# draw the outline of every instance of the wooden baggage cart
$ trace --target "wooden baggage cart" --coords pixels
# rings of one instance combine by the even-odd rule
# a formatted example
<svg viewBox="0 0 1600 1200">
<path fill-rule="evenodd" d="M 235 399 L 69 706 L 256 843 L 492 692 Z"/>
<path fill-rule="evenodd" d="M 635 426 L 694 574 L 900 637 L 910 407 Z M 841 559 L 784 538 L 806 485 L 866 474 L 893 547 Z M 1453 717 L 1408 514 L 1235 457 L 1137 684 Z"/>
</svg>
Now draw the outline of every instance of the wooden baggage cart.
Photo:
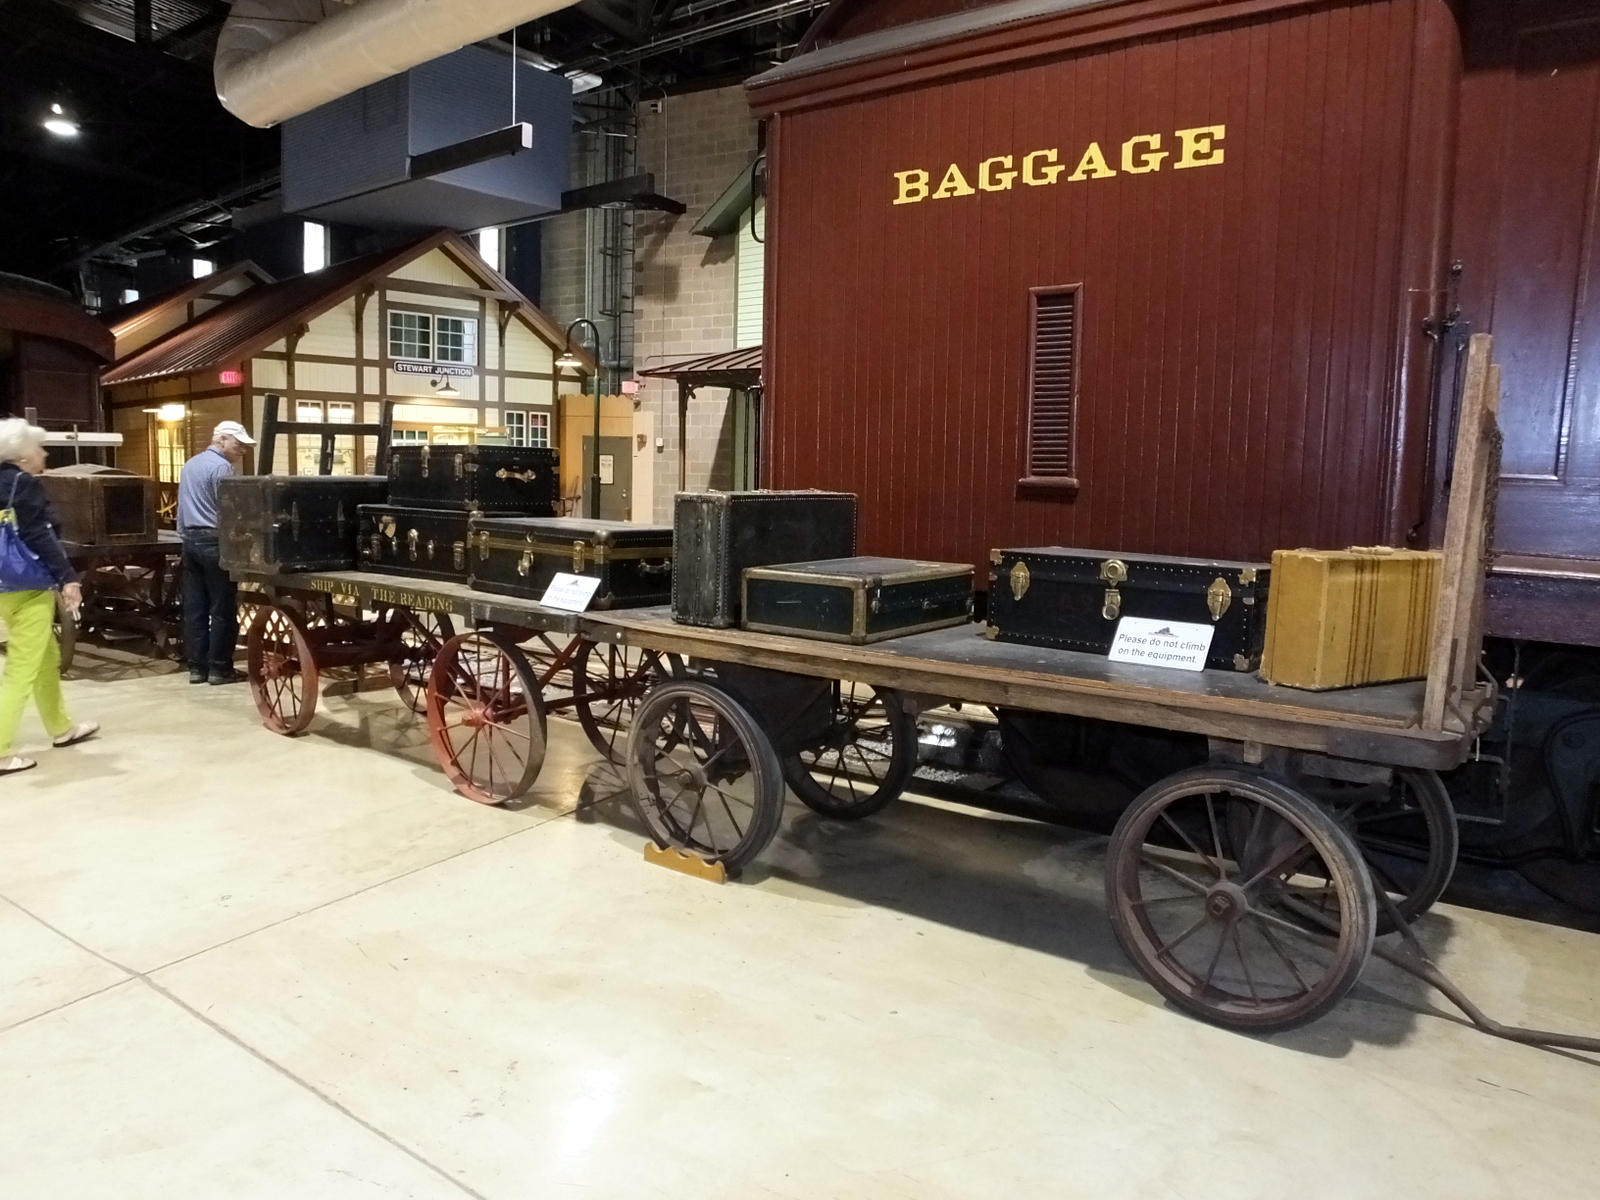
<svg viewBox="0 0 1600 1200">
<path fill-rule="evenodd" d="M 1205 760 L 1147 787 L 1120 816 L 1109 846 L 1106 899 L 1118 941 L 1146 978 L 1178 1007 L 1230 1027 L 1260 1031 L 1291 1028 L 1327 1012 L 1353 985 L 1382 931 L 1402 929 L 1441 895 L 1454 868 L 1458 843 L 1454 812 L 1436 772 L 1462 763 L 1492 716 L 1496 685 L 1479 671 L 1487 498 L 1496 475 L 1498 370 L 1490 365 L 1488 336 L 1473 338 L 1458 430 L 1442 578 L 1426 680 L 1327 692 L 1291 691 L 1238 671 L 1186 672 L 1113 662 L 1099 655 L 990 641 L 977 625 L 922 633 L 870 646 L 849 646 L 757 632 L 681 626 L 665 608 L 588 615 L 583 624 L 589 638 L 679 656 L 691 665 L 688 674 L 658 678 L 636 711 L 625 764 L 634 800 L 656 844 L 732 873 L 760 854 L 781 823 L 785 780 L 816 810 L 844 819 L 875 811 L 899 794 L 915 765 L 913 712 L 953 701 L 1106 720 L 1201 736 L 1210 750 Z M 1379 867 L 1367 829 L 1399 810 L 1418 816 L 1428 841 L 1420 868 L 1401 879 Z"/>
<path fill-rule="evenodd" d="M 1108 848 L 1107 899 L 1115 934 L 1135 966 L 1175 1006 L 1225 1026 L 1266 1033 L 1316 1019 L 1346 995 L 1372 952 L 1399 961 L 1374 935 L 1398 928 L 1421 958 L 1404 965 L 1448 991 L 1482 1027 L 1507 1037 L 1594 1049 L 1600 1042 L 1497 1027 L 1452 990 L 1411 937 L 1408 922 L 1444 892 L 1458 852 L 1454 811 L 1436 772 L 1461 764 L 1493 715 L 1495 683 L 1479 676 L 1487 496 L 1496 473 L 1498 371 L 1489 364 L 1489 338 L 1474 337 L 1461 411 L 1442 578 L 1426 680 L 1328 692 L 1291 691 L 1242 672 L 1186 672 L 1113 662 L 1099 655 L 990 641 L 974 623 L 860 647 L 758 632 L 676 624 L 668 607 L 572 615 L 451 585 L 345 572 L 259 579 L 270 596 L 250 628 L 251 679 L 265 720 L 286 732 L 305 727 L 321 664 L 390 661 L 412 672 L 430 655 L 425 702 L 436 753 L 457 788 L 478 801 L 501 802 L 529 787 L 543 758 L 545 689 L 569 671 L 565 695 L 603 754 L 624 766 L 633 799 L 656 845 L 732 874 L 758 856 L 779 830 L 787 782 L 808 805 L 834 818 L 863 817 L 898 797 L 916 765 L 916 712 L 952 701 L 1108 720 L 1204 737 L 1207 760 L 1156 782 L 1123 811 Z M 1419 816 L 1428 838 L 1420 869 L 1401 879 L 1376 867 L 1363 828 L 1399 808 Z M 390 612 L 454 614 L 475 627 L 407 652 Z M 379 615 L 348 636 L 338 630 L 336 598 Z M 517 645 L 538 635 L 552 652 L 535 672 Z M 315 627 L 304 597 L 321 596 L 327 616 Z M 586 668 L 604 648 L 609 669 Z"/>
<path fill-rule="evenodd" d="M 536 779 L 545 757 L 546 713 L 570 709 L 599 754 L 621 764 L 631 715 L 656 673 L 672 669 L 652 651 L 634 651 L 611 642 L 596 646 L 580 634 L 581 617 L 521 599 L 476 592 L 460 584 L 353 571 L 277 574 L 235 569 L 232 574 L 253 607 L 246 634 L 248 678 L 257 707 L 267 728 L 287 736 L 304 732 L 314 715 L 325 670 L 387 664 L 391 683 L 410 708 L 426 717 L 436 758 L 458 792 L 480 803 L 503 803 L 524 794 Z"/>
</svg>

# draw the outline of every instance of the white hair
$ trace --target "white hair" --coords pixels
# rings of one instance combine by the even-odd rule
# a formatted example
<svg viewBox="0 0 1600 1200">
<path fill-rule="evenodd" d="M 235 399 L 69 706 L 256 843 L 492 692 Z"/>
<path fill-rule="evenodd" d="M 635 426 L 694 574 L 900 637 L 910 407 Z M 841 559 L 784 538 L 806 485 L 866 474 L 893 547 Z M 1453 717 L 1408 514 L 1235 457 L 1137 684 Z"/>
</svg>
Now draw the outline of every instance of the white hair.
<svg viewBox="0 0 1600 1200">
<path fill-rule="evenodd" d="M 0 421 L 0 462 L 14 462 L 31 451 L 42 446 L 48 434 L 47 430 L 31 424 L 22 418 L 9 418 Z"/>
</svg>

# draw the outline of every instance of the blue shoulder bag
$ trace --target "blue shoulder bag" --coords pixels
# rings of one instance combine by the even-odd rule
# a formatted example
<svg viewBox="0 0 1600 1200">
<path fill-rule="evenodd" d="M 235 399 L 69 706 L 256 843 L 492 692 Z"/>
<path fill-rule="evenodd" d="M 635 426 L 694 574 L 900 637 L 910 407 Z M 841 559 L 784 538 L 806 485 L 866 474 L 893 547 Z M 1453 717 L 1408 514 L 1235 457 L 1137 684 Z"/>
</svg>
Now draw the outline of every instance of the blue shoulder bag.
<svg viewBox="0 0 1600 1200">
<path fill-rule="evenodd" d="M 14 478 L 10 496 L 4 510 L 0 510 L 0 592 L 40 591 L 53 590 L 56 586 L 55 578 L 40 558 L 23 540 L 17 521 L 14 505 L 16 492 L 22 473 L 20 468 Z"/>
</svg>

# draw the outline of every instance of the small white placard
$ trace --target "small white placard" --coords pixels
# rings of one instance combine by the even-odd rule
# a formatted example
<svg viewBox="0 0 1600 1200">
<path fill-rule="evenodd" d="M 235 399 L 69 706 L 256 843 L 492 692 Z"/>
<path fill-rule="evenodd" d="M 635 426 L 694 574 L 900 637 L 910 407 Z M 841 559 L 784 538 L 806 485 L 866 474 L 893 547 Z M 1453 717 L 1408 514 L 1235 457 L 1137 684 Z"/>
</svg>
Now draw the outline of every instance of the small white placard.
<svg viewBox="0 0 1600 1200">
<path fill-rule="evenodd" d="M 1120 619 L 1109 658 L 1114 661 L 1142 664 L 1194 671 L 1204 670 L 1216 626 L 1209 624 L 1180 622 L 1125 616 Z"/>
<path fill-rule="evenodd" d="M 577 575 L 568 573 L 557 573 L 548 586 L 541 600 L 541 605 L 563 611 L 582 612 L 587 609 L 601 581 L 598 577 Z"/>
<path fill-rule="evenodd" d="M 599 472 L 601 484 L 605 486 L 613 486 L 615 479 L 615 456 L 610 454 L 600 454 L 599 459 Z"/>
</svg>

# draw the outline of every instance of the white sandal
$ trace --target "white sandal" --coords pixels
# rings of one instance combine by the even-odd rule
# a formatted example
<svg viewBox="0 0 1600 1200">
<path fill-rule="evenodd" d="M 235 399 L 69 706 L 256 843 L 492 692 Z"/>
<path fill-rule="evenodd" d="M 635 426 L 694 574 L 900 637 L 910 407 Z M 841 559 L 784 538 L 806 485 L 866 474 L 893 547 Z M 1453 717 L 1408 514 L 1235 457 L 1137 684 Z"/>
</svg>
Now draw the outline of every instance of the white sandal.
<svg viewBox="0 0 1600 1200">
<path fill-rule="evenodd" d="M 36 760 L 20 756 L 13 755 L 0 759 L 0 775 L 24 771 L 38 766 Z"/>
<path fill-rule="evenodd" d="M 84 741 L 92 737 L 99 732 L 100 726 L 95 721 L 77 723 L 63 734 L 53 740 L 52 745 L 58 748 L 64 748 Z"/>
</svg>

